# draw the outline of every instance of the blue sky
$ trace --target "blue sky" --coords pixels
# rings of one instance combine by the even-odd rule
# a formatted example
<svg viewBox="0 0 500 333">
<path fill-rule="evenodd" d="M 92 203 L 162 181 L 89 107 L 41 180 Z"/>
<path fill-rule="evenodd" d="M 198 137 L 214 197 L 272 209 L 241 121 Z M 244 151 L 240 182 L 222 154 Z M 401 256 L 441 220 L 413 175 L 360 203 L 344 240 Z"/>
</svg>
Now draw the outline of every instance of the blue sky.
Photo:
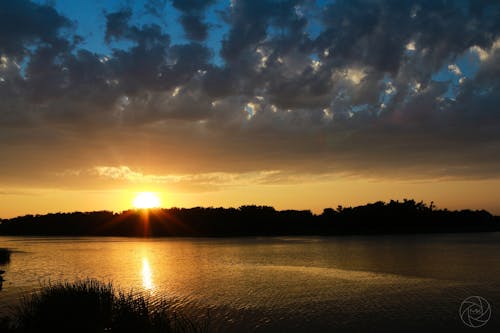
<svg viewBox="0 0 500 333">
<path fill-rule="evenodd" d="M 50 4 L 60 13 L 73 21 L 76 34 L 82 36 L 83 40 L 79 47 L 96 53 L 102 56 L 109 56 L 113 49 L 127 49 L 133 46 L 132 42 L 123 40 L 106 43 L 104 39 L 106 26 L 105 13 L 109 13 L 130 8 L 133 14 L 131 23 L 139 26 L 147 24 L 158 24 L 170 37 L 172 44 L 185 44 L 189 42 L 180 23 L 181 12 L 174 7 L 170 1 L 151 1 L 150 5 L 156 8 L 159 15 L 152 14 L 148 9 L 147 5 L 148 1 L 132 0 L 127 1 L 113 0 L 108 1 L 100 0 L 77 1 L 57 0 L 50 1 L 36 0 L 40 4 Z M 224 66 L 224 60 L 220 54 L 222 40 L 227 36 L 230 26 L 223 18 L 223 13 L 231 10 L 231 0 L 219 0 L 210 5 L 204 14 L 204 18 L 209 25 L 209 32 L 207 40 L 203 42 L 211 51 L 212 56 L 210 62 L 218 66 Z M 476 74 L 479 65 L 477 55 L 473 52 L 463 54 L 448 64 L 443 64 L 442 68 L 433 74 L 432 80 L 439 82 L 446 82 L 450 85 L 443 97 L 454 99 L 458 93 L 456 87 L 461 77 L 470 78 Z M 316 38 L 324 29 L 320 21 L 321 14 L 325 7 L 335 1 L 320 0 L 312 2 L 306 2 L 296 6 L 296 12 L 309 19 L 305 31 L 312 39 Z M 457 75 L 449 68 L 450 64 L 456 64 L 461 71 L 461 75 Z M 315 61 L 319 59 L 317 53 L 312 53 L 308 56 Z M 274 34 L 280 34 L 276 29 L 270 28 L 269 33 Z M 380 101 L 388 100 L 382 92 Z"/>
<path fill-rule="evenodd" d="M 145 6 L 148 1 L 132 0 L 127 1 L 113 0 L 96 0 L 80 1 L 58 0 L 47 1 L 37 0 L 39 4 L 50 4 L 59 12 L 73 21 L 76 33 L 84 38 L 81 47 L 102 55 L 107 55 L 111 53 L 112 48 L 128 48 L 130 43 L 122 42 L 109 45 L 104 42 L 105 28 L 105 18 L 104 13 L 114 12 L 126 8 L 131 8 L 133 13 L 132 22 L 138 25 L 154 23 L 160 25 L 170 37 L 173 44 L 182 44 L 188 42 L 179 20 L 181 15 L 180 11 L 173 7 L 170 1 L 156 1 L 162 6 L 156 6 L 161 17 L 151 14 Z M 229 30 L 229 25 L 223 19 L 221 13 L 230 10 L 231 0 L 218 0 L 209 6 L 204 16 L 210 27 L 208 39 L 204 42 L 213 52 L 213 64 L 223 65 L 223 60 L 220 56 L 221 41 Z M 311 18 L 306 30 L 311 37 L 317 37 L 323 27 L 317 18 L 320 14 L 323 7 L 332 1 L 318 0 L 313 8 L 306 6 L 297 6 L 297 11 Z"/>
</svg>

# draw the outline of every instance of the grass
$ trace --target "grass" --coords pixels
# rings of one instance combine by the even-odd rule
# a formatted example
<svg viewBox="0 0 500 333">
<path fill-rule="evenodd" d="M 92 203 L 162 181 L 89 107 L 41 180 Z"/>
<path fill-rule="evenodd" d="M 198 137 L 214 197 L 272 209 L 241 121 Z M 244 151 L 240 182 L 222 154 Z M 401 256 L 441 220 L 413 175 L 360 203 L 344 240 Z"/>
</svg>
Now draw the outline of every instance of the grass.
<svg viewBox="0 0 500 333">
<path fill-rule="evenodd" d="M 111 283 L 103 283 L 96 280 L 88 279 L 71 283 L 64 283 L 50 284 L 44 287 L 38 292 L 24 298 L 19 306 L 13 309 L 12 316 L 0 322 L 0 331 L 13 332 L 128 332 L 143 332 L 147 333 L 172 332 L 203 332 L 208 331 L 208 323 L 197 324 L 183 316 L 174 309 L 172 304 L 164 300 L 154 301 L 149 297 L 115 290 Z"/>
<path fill-rule="evenodd" d="M 9 263 L 10 261 L 11 251 L 8 249 L 4 248 L 0 248 L 0 265 L 4 265 Z"/>
</svg>

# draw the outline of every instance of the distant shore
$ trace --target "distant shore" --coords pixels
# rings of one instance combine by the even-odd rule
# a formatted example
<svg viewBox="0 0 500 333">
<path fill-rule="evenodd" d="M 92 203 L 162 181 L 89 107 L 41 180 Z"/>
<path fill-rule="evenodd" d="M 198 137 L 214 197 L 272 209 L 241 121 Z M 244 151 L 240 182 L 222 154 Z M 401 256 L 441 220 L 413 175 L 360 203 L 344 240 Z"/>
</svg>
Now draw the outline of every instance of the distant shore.
<svg viewBox="0 0 500 333">
<path fill-rule="evenodd" d="M 468 210 L 452 211 L 445 209 L 436 209 L 432 203 L 428 205 L 414 200 L 393 201 L 386 203 L 381 201 L 361 206 L 329 208 L 317 215 L 308 210 L 276 210 L 272 207 L 250 205 L 237 208 L 205 208 L 201 207 L 191 208 L 149 209 L 129 210 L 119 213 L 107 211 L 60 213 L 41 215 L 30 215 L 0 220 L 0 235 L 78 236 L 122 236 L 145 237 L 168 236 L 207 237 L 272 236 L 297 235 L 396 234 L 458 232 L 477 232 L 500 231 L 500 218 L 484 210 Z"/>
</svg>

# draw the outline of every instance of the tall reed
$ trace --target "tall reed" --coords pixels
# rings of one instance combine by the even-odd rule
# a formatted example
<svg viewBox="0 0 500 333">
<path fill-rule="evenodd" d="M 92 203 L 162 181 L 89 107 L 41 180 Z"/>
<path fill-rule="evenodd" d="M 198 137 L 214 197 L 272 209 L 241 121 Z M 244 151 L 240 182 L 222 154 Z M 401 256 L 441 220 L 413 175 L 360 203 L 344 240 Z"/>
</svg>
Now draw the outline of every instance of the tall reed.
<svg viewBox="0 0 500 333">
<path fill-rule="evenodd" d="M 125 332 L 165 333 L 184 332 L 208 332 L 208 322 L 202 323 L 196 323 L 180 313 L 174 308 L 174 304 L 165 300 L 154 300 L 150 297 L 139 294 L 127 293 L 115 289 L 111 283 L 104 283 L 90 278 L 72 283 L 66 282 L 46 285 L 40 291 L 26 297 L 22 300 L 20 305 L 13 309 L 12 316 L 3 325 L 11 332 Z"/>
</svg>

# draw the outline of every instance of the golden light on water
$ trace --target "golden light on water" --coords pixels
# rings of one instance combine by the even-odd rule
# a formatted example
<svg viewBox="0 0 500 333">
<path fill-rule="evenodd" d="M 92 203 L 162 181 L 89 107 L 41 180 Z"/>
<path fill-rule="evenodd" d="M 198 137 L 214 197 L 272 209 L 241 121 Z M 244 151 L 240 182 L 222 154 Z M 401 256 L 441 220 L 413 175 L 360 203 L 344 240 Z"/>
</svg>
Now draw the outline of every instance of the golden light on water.
<svg viewBox="0 0 500 333">
<path fill-rule="evenodd" d="M 154 287 L 152 279 L 152 272 L 149 263 L 148 259 L 145 257 L 143 257 L 142 262 L 142 271 L 141 271 L 143 286 L 145 289 L 150 290 L 154 289 Z"/>
<path fill-rule="evenodd" d="M 151 192 L 140 192 L 135 198 L 133 202 L 133 206 L 136 208 L 140 209 L 144 209 L 158 207 L 160 206 L 160 201 L 158 197 L 158 196 Z"/>
</svg>

